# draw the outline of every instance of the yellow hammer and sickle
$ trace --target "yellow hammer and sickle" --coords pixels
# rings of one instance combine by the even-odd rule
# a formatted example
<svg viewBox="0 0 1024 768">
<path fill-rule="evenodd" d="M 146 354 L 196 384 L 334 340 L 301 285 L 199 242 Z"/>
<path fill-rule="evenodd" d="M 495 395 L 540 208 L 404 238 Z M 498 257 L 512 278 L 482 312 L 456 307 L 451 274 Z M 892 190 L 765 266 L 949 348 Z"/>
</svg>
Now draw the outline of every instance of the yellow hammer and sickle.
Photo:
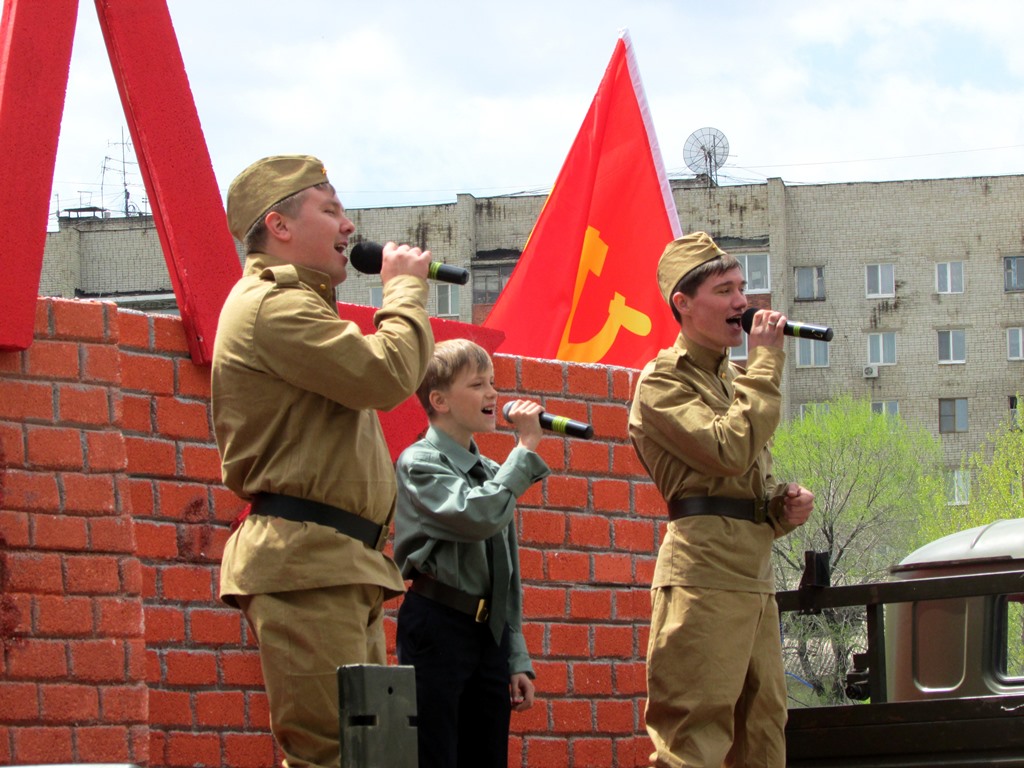
<svg viewBox="0 0 1024 768">
<path fill-rule="evenodd" d="M 613 345 L 620 329 L 623 328 L 639 336 L 649 335 L 652 326 L 650 318 L 646 314 L 628 306 L 623 295 L 616 291 L 608 306 L 608 317 L 600 331 L 588 341 L 576 343 L 568 340 L 580 299 L 589 273 L 600 277 L 609 247 L 601 240 L 599 231 L 588 226 L 585 237 L 575 284 L 571 310 L 564 328 L 557 356 L 559 360 L 588 363 L 600 361 Z"/>
</svg>

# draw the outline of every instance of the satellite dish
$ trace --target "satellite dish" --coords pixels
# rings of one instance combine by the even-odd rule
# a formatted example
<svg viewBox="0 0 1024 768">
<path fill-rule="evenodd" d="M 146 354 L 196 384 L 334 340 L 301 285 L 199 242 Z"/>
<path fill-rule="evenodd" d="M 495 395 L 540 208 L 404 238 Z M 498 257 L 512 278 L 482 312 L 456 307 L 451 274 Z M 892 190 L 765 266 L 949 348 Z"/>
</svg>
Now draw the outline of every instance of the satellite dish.
<svg viewBox="0 0 1024 768">
<path fill-rule="evenodd" d="M 709 185 L 713 183 L 717 185 L 717 170 L 723 166 L 729 155 L 729 143 L 725 136 L 720 130 L 710 127 L 705 127 L 693 132 L 687 139 L 684 145 L 684 159 L 688 167 L 697 175 L 703 174 L 708 180 Z"/>
</svg>

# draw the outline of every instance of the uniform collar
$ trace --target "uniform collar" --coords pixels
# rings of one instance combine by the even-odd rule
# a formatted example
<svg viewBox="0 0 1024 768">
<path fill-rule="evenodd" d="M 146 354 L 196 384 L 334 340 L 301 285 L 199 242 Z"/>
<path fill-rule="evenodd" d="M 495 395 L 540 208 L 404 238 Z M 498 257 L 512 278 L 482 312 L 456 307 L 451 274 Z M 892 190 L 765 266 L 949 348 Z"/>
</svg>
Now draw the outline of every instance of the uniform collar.
<svg viewBox="0 0 1024 768">
<path fill-rule="evenodd" d="M 680 333 L 676 342 L 676 347 L 680 349 L 685 357 L 698 367 L 713 373 L 718 373 L 724 368 L 728 366 L 729 360 L 728 351 L 711 349 L 699 344 Z"/>
<path fill-rule="evenodd" d="M 477 463 L 481 462 L 481 456 L 475 442 L 471 441 L 469 451 L 440 429 L 430 426 L 427 431 L 425 439 L 450 459 L 457 469 L 466 475 Z"/>
<path fill-rule="evenodd" d="M 258 275 L 268 268 L 290 267 L 294 270 L 299 280 L 317 293 L 333 306 L 336 300 L 334 290 L 330 278 L 326 273 L 293 263 L 281 258 L 264 253 L 255 252 L 247 255 L 244 270 L 244 276 Z"/>
</svg>

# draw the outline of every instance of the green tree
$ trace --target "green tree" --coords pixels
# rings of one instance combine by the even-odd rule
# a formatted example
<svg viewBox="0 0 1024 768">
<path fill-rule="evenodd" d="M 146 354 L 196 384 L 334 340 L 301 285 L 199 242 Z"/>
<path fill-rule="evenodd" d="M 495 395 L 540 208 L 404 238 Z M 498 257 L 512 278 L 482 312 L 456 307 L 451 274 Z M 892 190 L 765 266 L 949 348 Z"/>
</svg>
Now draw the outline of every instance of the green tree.
<svg viewBox="0 0 1024 768">
<path fill-rule="evenodd" d="M 870 403 L 843 396 L 807 409 L 804 416 L 782 424 L 776 433 L 773 446 L 774 476 L 781 481 L 795 481 L 815 492 L 815 510 L 807 524 L 776 541 L 774 564 L 778 589 L 797 589 L 803 571 L 805 551 L 828 552 L 832 585 L 857 584 L 886 578 L 889 568 L 922 543 L 917 525 L 922 512 L 945 507 L 941 444 L 929 433 L 897 417 L 873 413 Z M 803 683 L 801 700 L 816 704 L 845 702 L 845 679 L 853 653 L 864 650 L 863 609 L 830 610 L 814 616 L 787 615 L 783 621 L 787 671 Z"/>
</svg>

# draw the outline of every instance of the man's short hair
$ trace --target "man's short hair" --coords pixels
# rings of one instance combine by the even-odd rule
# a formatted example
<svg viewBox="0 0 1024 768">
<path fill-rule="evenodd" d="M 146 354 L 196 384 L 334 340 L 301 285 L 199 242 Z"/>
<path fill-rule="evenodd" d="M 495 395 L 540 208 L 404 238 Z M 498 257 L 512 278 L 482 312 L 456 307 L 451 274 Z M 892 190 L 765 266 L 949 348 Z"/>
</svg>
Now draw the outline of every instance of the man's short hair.
<svg viewBox="0 0 1024 768">
<path fill-rule="evenodd" d="M 263 158 L 253 163 L 236 176 L 229 186 L 226 201 L 226 213 L 230 232 L 237 240 L 242 241 L 255 222 L 275 205 L 298 192 L 328 181 L 326 169 L 319 159 L 310 155 L 278 155 Z"/>
<path fill-rule="evenodd" d="M 467 339 L 460 338 L 442 341 L 437 343 L 433 354 L 428 364 L 426 374 L 416 393 L 429 418 L 435 413 L 429 399 L 431 391 L 446 391 L 460 373 L 472 366 L 473 371 L 482 371 L 494 367 L 487 351 L 477 344 Z"/>
<path fill-rule="evenodd" d="M 310 189 L 319 189 L 335 195 L 335 189 L 330 182 L 323 182 L 314 186 L 299 191 L 285 198 L 269 208 L 255 221 L 242 240 L 246 254 L 262 251 L 265 247 L 269 235 L 265 222 L 266 215 L 272 212 L 276 212 L 283 216 L 295 217 Z"/>
</svg>

